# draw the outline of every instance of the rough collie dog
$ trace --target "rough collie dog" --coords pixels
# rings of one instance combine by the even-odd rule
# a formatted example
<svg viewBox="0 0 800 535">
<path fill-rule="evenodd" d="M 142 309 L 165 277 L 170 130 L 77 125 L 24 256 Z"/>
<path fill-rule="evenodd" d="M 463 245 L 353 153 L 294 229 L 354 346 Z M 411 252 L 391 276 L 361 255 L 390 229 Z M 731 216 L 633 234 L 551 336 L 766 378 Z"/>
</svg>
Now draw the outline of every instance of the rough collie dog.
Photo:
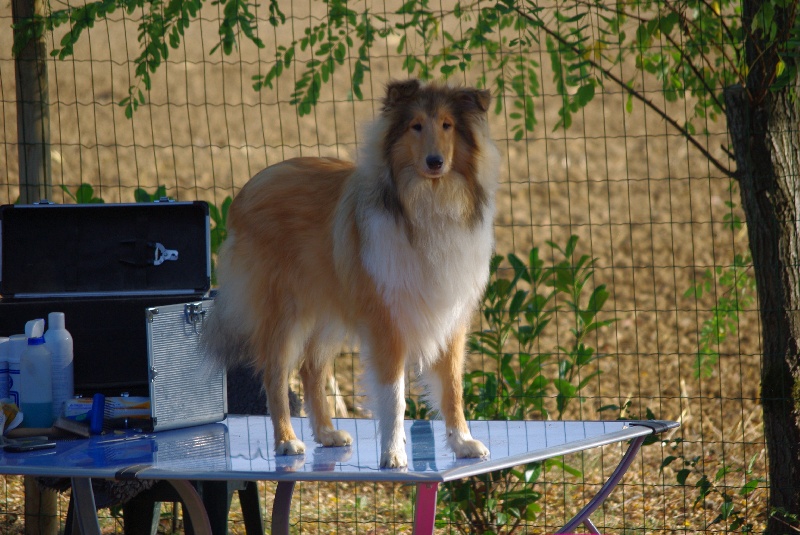
<svg viewBox="0 0 800 535">
<path fill-rule="evenodd" d="M 228 213 L 228 237 L 220 253 L 218 271 L 220 289 L 203 334 L 208 352 L 226 365 L 245 361 L 262 373 L 279 456 L 301 454 L 305 448 L 290 426 L 288 392 L 289 374 L 298 367 L 315 440 L 325 446 L 350 445 L 352 438 L 332 425 L 324 386 L 331 362 L 349 336 L 357 336 L 381 443 L 381 468 L 407 466 L 404 427 L 404 380 L 406 368 L 420 371 L 432 402 L 446 422 L 448 444 L 458 457 L 480 457 L 489 454 L 483 444 L 471 437 L 463 415 L 462 372 L 466 335 L 472 314 L 485 288 L 493 245 L 494 202 L 500 155 L 490 138 L 487 121 L 490 94 L 483 90 L 450 87 L 411 80 L 388 84 L 381 113 L 368 132 L 357 164 L 330 158 L 295 158 L 256 173 L 235 198 Z"/>
</svg>

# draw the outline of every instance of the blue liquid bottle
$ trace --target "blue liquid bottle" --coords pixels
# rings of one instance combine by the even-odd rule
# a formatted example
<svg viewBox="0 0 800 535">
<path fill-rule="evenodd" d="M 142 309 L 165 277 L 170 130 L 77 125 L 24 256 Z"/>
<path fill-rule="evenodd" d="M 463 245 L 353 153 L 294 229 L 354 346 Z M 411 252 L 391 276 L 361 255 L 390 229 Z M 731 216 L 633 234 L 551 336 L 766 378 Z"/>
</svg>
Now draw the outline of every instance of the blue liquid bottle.
<svg viewBox="0 0 800 535">
<path fill-rule="evenodd" d="M 23 414 L 22 427 L 49 428 L 53 423 L 52 372 L 52 359 L 50 351 L 46 347 L 44 337 L 44 319 L 38 319 L 27 322 L 25 330 L 29 342 L 20 359 L 20 410 Z"/>
</svg>

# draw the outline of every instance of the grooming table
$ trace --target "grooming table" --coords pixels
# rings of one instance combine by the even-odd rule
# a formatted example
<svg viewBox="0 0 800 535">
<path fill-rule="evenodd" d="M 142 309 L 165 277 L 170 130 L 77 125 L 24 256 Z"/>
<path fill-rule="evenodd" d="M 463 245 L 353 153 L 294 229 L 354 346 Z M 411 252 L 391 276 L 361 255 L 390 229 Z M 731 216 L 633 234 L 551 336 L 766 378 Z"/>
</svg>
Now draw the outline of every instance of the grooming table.
<svg viewBox="0 0 800 535">
<path fill-rule="evenodd" d="M 438 486 L 442 483 L 629 440 L 629 446 L 612 475 L 585 507 L 557 533 L 571 533 L 581 525 L 590 533 L 599 533 L 589 518 L 621 480 L 647 436 L 678 427 L 679 423 L 667 421 L 468 421 L 473 437 L 482 441 L 491 452 L 487 459 L 457 459 L 446 444 L 444 423 L 440 421 L 406 420 L 408 469 L 379 469 L 380 448 L 376 421 L 368 419 L 335 419 L 334 426 L 350 433 L 355 442 L 349 447 L 324 448 L 315 444 L 308 419 L 295 417 L 292 422 L 299 439 L 306 443 L 306 454 L 298 456 L 275 456 L 271 421 L 266 416 L 230 416 L 221 423 L 160 432 L 97 436 L 82 440 L 60 441 L 55 449 L 23 453 L 0 453 L 0 474 L 71 477 L 76 519 L 83 535 L 96 535 L 100 533 L 91 485 L 91 478 L 120 479 L 154 479 L 168 481 L 179 493 L 197 534 L 210 534 L 208 518 L 199 495 L 190 482 L 194 480 L 242 481 L 269 480 L 278 482 L 272 513 L 272 534 L 288 534 L 290 505 L 296 481 L 393 482 L 417 485 L 414 533 L 427 534 L 433 533 Z"/>
</svg>

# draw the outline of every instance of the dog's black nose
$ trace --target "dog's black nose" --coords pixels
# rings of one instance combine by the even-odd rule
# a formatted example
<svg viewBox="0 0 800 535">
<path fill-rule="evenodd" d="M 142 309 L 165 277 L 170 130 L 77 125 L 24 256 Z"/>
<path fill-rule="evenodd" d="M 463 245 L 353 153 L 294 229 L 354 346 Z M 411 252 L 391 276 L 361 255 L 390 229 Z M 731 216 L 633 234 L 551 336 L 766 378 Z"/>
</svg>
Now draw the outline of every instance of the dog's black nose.
<svg viewBox="0 0 800 535">
<path fill-rule="evenodd" d="M 438 155 L 431 155 L 426 158 L 426 163 L 429 169 L 433 170 L 437 170 L 442 168 L 444 161 L 442 156 Z"/>
</svg>

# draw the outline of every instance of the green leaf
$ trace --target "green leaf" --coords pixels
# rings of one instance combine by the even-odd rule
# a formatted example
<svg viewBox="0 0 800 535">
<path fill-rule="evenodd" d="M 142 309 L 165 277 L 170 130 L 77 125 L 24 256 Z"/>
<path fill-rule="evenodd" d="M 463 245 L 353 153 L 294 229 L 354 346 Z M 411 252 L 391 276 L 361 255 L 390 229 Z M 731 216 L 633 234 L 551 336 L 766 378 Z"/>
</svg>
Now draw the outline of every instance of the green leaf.
<svg viewBox="0 0 800 535">
<path fill-rule="evenodd" d="M 576 386 L 564 379 L 557 378 L 552 381 L 560 395 L 568 398 L 572 398 L 576 396 L 577 392 Z"/>
<path fill-rule="evenodd" d="M 685 468 L 680 470 L 679 470 L 676 475 L 676 481 L 681 485 L 685 485 L 688 477 L 691 473 L 689 469 Z"/>
<path fill-rule="evenodd" d="M 581 86 L 576 93 L 575 97 L 575 101 L 582 107 L 586 106 L 595 96 L 595 87 L 594 83 L 588 83 Z"/>
<path fill-rule="evenodd" d="M 528 277 L 528 268 L 522 260 L 513 253 L 511 253 L 507 256 L 509 264 L 510 263 L 514 271 L 514 276 L 511 282 L 512 285 L 516 285 L 519 280 L 522 279 L 530 282 L 527 277 Z"/>
<path fill-rule="evenodd" d="M 136 203 L 151 203 L 162 198 L 168 197 L 167 196 L 166 186 L 158 186 L 156 190 L 152 195 L 148 193 L 142 188 L 137 188 L 134 192 L 134 198 Z"/>
<path fill-rule="evenodd" d="M 717 472 L 715 475 L 715 481 L 719 481 L 725 477 L 731 470 L 730 468 L 723 465 Z"/>
<path fill-rule="evenodd" d="M 724 520 L 728 519 L 734 510 L 734 503 L 731 501 L 725 501 L 720 505 L 720 509 L 719 518 L 720 520 Z"/>
<path fill-rule="evenodd" d="M 673 461 L 677 460 L 679 458 L 676 456 L 670 455 L 666 457 L 665 457 L 660 466 L 660 470 L 662 470 L 666 467 L 670 465 Z"/>
<path fill-rule="evenodd" d="M 518 290 L 515 294 L 511 301 L 509 305 L 509 309 L 508 313 L 510 318 L 515 318 L 518 316 L 527 296 L 527 292 L 523 290 Z"/>
<path fill-rule="evenodd" d="M 536 481 L 540 478 L 542 471 L 542 467 L 541 463 L 532 463 L 525 468 L 524 475 L 524 481 L 529 484 Z"/>
<path fill-rule="evenodd" d="M 601 284 L 594 289 L 587 305 L 586 312 L 590 314 L 587 318 L 586 322 L 588 324 L 590 319 L 595 317 L 598 312 L 603 308 L 610 295 L 606 288 L 606 284 Z"/>
<path fill-rule="evenodd" d="M 760 483 L 763 483 L 763 480 L 758 478 L 748 480 L 739 490 L 738 493 L 741 496 L 747 496 L 751 493 L 755 491 L 758 487 Z"/>
</svg>

